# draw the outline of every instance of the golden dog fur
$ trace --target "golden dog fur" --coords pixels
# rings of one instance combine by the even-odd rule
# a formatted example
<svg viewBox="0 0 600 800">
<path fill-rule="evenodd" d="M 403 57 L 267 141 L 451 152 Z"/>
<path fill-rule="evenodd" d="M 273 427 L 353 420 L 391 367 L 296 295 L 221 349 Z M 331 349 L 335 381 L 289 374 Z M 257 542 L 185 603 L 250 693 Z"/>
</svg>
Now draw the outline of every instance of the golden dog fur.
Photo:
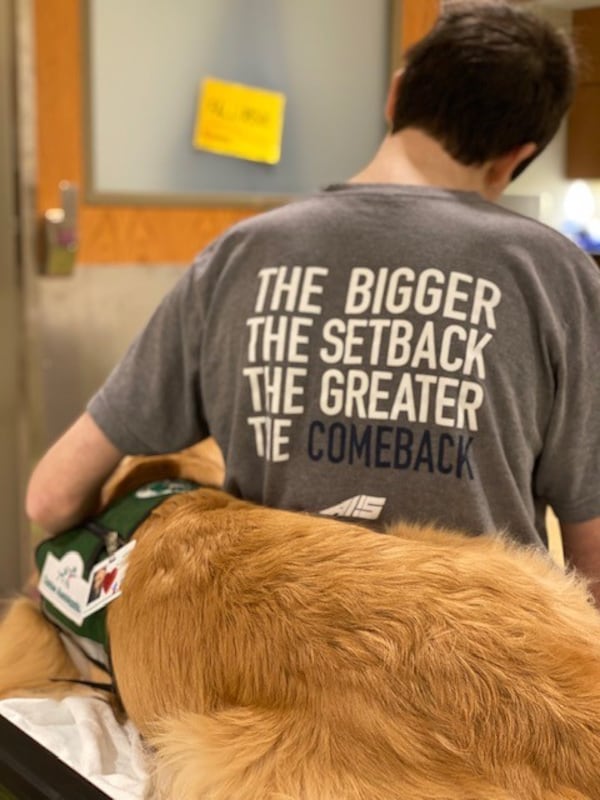
<svg viewBox="0 0 600 800">
<path fill-rule="evenodd" d="M 116 679 L 126 711 L 149 744 L 152 781 L 147 797 L 181 800 L 589 800 L 600 799 L 600 615 L 592 606 L 584 585 L 543 556 L 493 536 L 470 538 L 461 534 L 399 524 L 386 536 L 341 521 L 261 508 L 209 488 L 167 499 L 139 529 L 121 598 L 110 605 L 109 628 Z M 48 677 L 67 677 L 61 642 L 29 601 L 17 601 L 0 628 L 0 697 L 16 691 L 14 675 L 23 676 L 20 689 L 48 690 Z M 20 630 L 20 644 L 9 645 Z"/>
</svg>

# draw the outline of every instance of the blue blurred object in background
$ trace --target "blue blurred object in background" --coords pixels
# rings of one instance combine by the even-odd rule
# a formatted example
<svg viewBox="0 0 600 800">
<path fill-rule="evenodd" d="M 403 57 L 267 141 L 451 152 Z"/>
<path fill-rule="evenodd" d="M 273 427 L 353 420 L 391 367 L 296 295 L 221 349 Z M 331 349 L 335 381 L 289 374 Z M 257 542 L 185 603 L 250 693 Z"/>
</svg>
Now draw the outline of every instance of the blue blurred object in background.
<svg viewBox="0 0 600 800">
<path fill-rule="evenodd" d="M 565 196 L 563 207 L 565 217 L 561 229 L 564 234 L 586 251 L 592 253 L 600 253 L 600 219 L 596 214 L 596 200 L 589 184 L 582 180 L 576 180 L 570 186 Z"/>
</svg>

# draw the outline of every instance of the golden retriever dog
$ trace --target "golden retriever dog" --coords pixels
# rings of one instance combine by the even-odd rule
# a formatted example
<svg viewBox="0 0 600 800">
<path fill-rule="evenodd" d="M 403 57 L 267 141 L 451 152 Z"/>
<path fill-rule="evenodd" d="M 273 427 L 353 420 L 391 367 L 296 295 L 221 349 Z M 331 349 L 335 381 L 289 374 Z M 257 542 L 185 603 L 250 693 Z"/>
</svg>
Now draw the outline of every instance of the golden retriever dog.
<svg viewBox="0 0 600 800">
<path fill-rule="evenodd" d="M 400 524 L 384 535 L 338 520 L 264 508 L 203 487 L 165 500 L 138 529 L 121 597 L 109 606 L 108 622 L 114 671 L 123 707 L 147 742 L 151 775 L 147 797 L 176 800 L 598 800 L 600 796 L 600 619 L 581 580 L 566 574 L 542 554 L 516 546 L 500 536 L 468 537 L 460 533 Z M 68 677 L 68 657 L 57 635 L 30 601 L 17 601 L 0 627 L 0 696 L 28 691 L 73 691 L 68 685 L 48 684 L 49 677 Z"/>
</svg>

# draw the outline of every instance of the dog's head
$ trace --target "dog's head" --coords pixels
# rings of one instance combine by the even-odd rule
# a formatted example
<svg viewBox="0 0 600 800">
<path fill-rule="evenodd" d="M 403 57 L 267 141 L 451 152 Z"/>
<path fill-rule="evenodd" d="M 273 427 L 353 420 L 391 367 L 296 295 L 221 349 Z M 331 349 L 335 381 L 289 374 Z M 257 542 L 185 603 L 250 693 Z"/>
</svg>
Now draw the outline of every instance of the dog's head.
<svg viewBox="0 0 600 800">
<path fill-rule="evenodd" d="M 150 482 L 171 479 L 185 479 L 194 481 L 201 485 L 222 486 L 224 472 L 224 463 L 218 444 L 210 438 L 180 452 L 153 456 L 125 456 L 103 488 L 101 502 L 103 508 L 125 495 Z"/>
</svg>

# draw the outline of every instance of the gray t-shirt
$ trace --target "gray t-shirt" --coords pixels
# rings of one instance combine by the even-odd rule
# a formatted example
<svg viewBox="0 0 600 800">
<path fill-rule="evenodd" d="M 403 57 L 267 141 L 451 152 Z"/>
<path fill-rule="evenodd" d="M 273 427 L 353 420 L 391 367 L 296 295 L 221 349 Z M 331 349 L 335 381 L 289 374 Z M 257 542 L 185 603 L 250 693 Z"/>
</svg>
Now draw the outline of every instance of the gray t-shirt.
<svg viewBox="0 0 600 800">
<path fill-rule="evenodd" d="M 476 532 L 504 528 L 523 543 L 545 541 L 544 513 L 549 502 L 562 521 L 582 521 L 600 515 L 600 383 L 597 360 L 600 337 L 600 272 L 588 257 L 558 232 L 480 199 L 476 194 L 417 187 L 343 184 L 236 225 L 205 249 L 171 292 L 88 407 L 97 423 L 120 450 L 131 453 L 173 452 L 212 434 L 226 456 L 226 489 L 245 498 L 273 506 L 339 515 L 377 527 L 400 518 L 418 522 L 431 521 Z"/>
</svg>

